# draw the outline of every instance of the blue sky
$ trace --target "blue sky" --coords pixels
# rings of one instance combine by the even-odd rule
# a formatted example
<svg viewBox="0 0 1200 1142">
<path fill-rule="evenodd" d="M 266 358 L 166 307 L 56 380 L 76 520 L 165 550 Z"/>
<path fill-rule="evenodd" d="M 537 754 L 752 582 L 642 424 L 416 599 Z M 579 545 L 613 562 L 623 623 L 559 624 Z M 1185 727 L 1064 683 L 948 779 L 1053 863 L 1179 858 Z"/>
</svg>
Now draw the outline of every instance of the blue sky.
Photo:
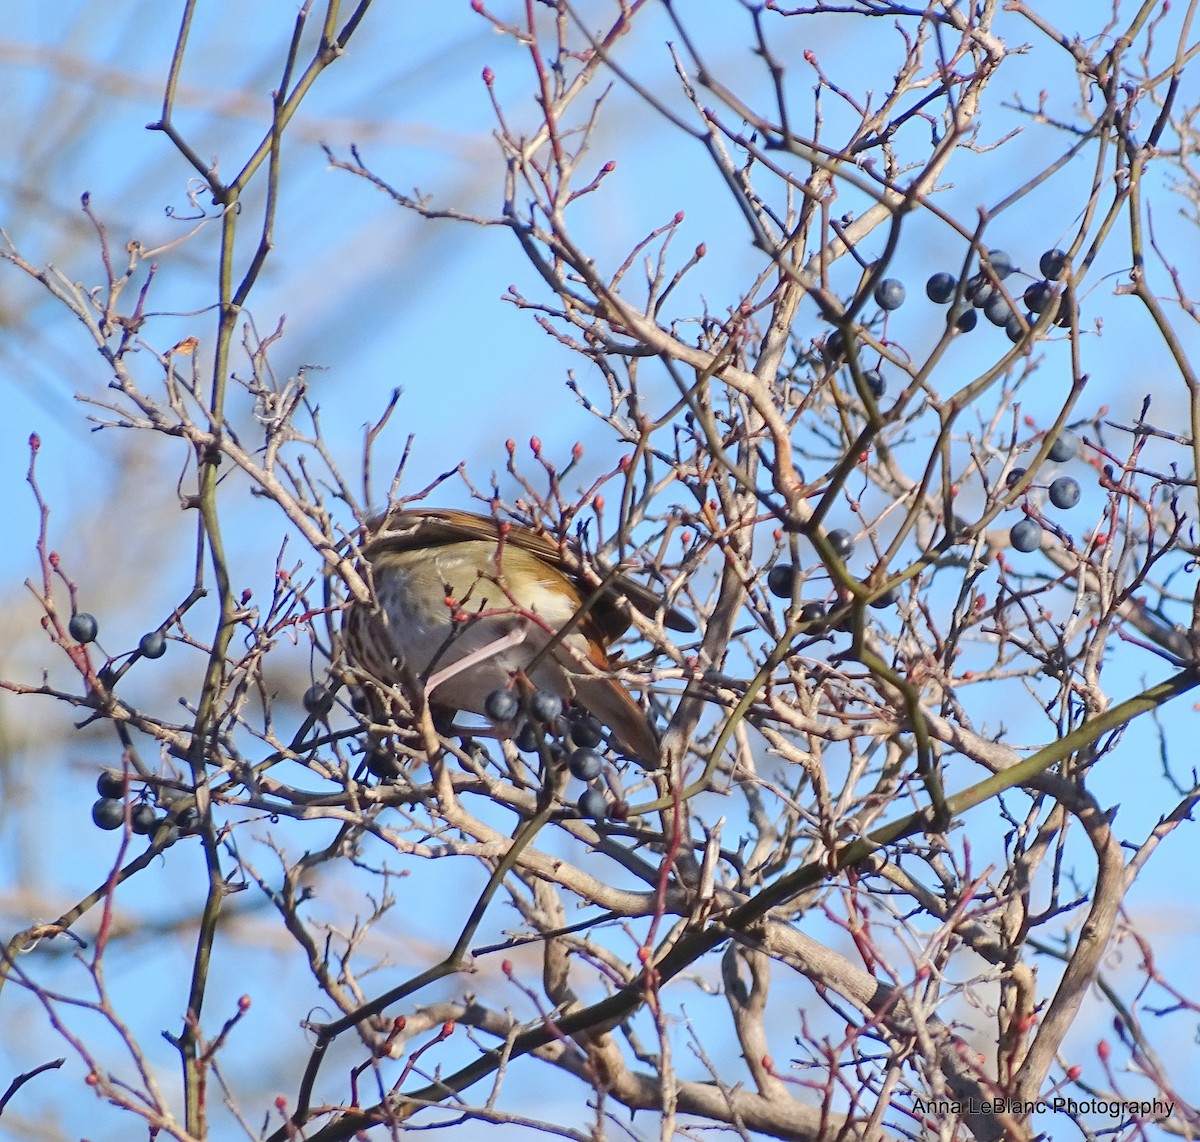
<svg viewBox="0 0 1200 1142">
<path fill-rule="evenodd" d="M 415 437 L 405 487 L 413 490 L 465 460 L 478 484 L 505 465 L 504 439 L 542 438 L 548 455 L 564 457 L 577 439 L 588 447 L 583 473 L 601 470 L 613 457 L 603 433 L 564 386 L 571 369 L 587 388 L 600 379 L 503 297 L 510 283 L 536 297 L 537 282 L 510 233 L 406 215 L 369 184 L 328 167 L 320 142 L 346 158 L 351 144 L 400 191 L 418 190 L 467 213 L 498 213 L 504 168 L 481 70 L 489 65 L 510 123 L 534 124 L 527 57 L 461 3 L 375 7 L 345 58 L 322 76 L 290 134 L 274 252 L 250 308 L 260 335 L 286 322 L 271 363 L 281 377 L 305 369 L 334 457 L 356 471 L 364 429 L 397 386 L 405 392 L 389 433 L 393 455 Z M 106 649 L 130 649 L 190 587 L 194 528 L 174 497 L 184 458 L 172 444 L 93 430 L 75 393 L 103 394 L 104 367 L 78 325 L 34 286 L 9 269 L 0 274 L 0 314 L 17 314 L 0 352 L 0 486 L 6 494 L 0 551 L 4 612 L 12 627 L 0 674 L 70 681 L 21 582 L 35 573 L 36 510 L 24 480 L 31 432 L 41 436 L 40 484 L 52 508 L 52 540 L 102 619 Z M 81 2 L 20 7 L 1 38 L 0 98 L 9 110 L 10 136 L 0 148 L 0 224 L 32 263 L 54 262 L 70 281 L 101 281 L 94 231 L 77 204 L 85 191 L 119 253 L 131 237 L 156 248 L 183 234 L 190 171 L 162 135 L 144 130 L 158 116 L 163 76 L 176 31 L 174 6 L 128 0 L 99 7 Z M 616 158 L 602 195 L 579 214 L 577 236 L 614 261 L 648 230 L 683 210 L 676 252 L 704 243 L 709 253 L 676 300 L 681 314 L 733 305 L 761 259 L 696 144 L 680 137 L 619 84 L 589 153 L 596 169 Z M 0 710 L 15 723 L 5 781 L 0 879 L 12 891 L 29 884 L 61 904 L 92 887 L 115 854 L 115 838 L 92 831 L 87 816 L 95 767 L 117 756 L 110 738 L 94 729 L 71 735 L 57 707 L 0 695 Z M 227 175 L 260 135 L 295 5 L 200 4 L 176 119 L 200 155 L 216 157 Z M 1102 253 L 1084 309 L 1107 333 L 1083 338 L 1088 386 L 1079 411 L 1129 422 L 1150 392 L 1157 424 L 1178 423 L 1187 409 L 1166 351 L 1128 301 L 1114 296 L 1128 246 L 1115 241 Z M 1045 88 L 1050 112 L 1070 116 L 1079 96 L 1069 55 L 1040 50 L 1006 64 L 1005 86 L 993 90 L 981 145 L 1024 125 L 1016 143 L 951 167 L 940 202 L 962 218 L 1002 197 L 1063 150 L 1063 138 L 1004 107 L 1017 89 L 1030 101 Z M 264 979 L 300 991 L 309 987 L 302 965 L 269 940 L 270 915 L 245 892 L 227 936 L 234 969 L 216 980 L 211 1011 L 231 1010 L 238 994 L 257 985 L 254 1032 L 296 1042 L 295 1003 L 272 1015 Z M 811 96 L 800 53 L 812 50 L 827 73 L 858 92 L 865 73 L 887 90 L 897 34 L 887 24 L 831 17 L 779 35 L 798 115 Z M 162 253 L 148 338 L 158 349 L 197 335 L 206 361 L 215 327 L 210 301 L 216 227 Z M 988 237 L 1026 268 L 1071 234 L 1091 168 L 1082 162 L 997 219 Z M 961 264 L 963 245 L 946 227 L 920 215 L 908 224 L 891 272 L 909 283 L 909 299 L 888 330 L 915 353 L 935 340 L 942 313 L 920 296 L 928 273 Z M 1150 726 L 1137 726 L 1124 747 L 1127 768 L 1108 767 L 1093 784 L 1103 804 L 1119 802 L 1129 837 L 1142 836 L 1167 805 Z M 188 968 L 186 940 L 147 938 L 135 971 L 124 959 L 110 974 L 119 999 L 147 1029 L 176 1025 L 180 991 L 147 989 L 146 980 L 178 979 Z M 1178 897 L 1179 855 L 1194 839 L 1177 832 L 1150 866 L 1135 902 L 1166 963 L 1179 965 L 1198 918 Z M 236 580 L 264 597 L 284 529 L 268 506 L 232 495 L 230 534 Z M 747 97 L 762 96 L 768 80 L 749 49 L 748 20 L 732 5 L 696 29 L 708 61 Z M 675 108 L 681 107 L 665 46 L 673 32 L 655 9 L 618 58 Z M 137 915 L 171 919 L 199 854 L 176 849 L 124 899 Z M 1055 413 L 1070 380 L 1067 346 L 1047 345 L 1037 381 L 1022 392 L 1022 411 L 1044 426 Z M 999 332 L 983 328 L 953 345 L 942 376 L 969 378 L 1008 347 Z M 433 872 L 405 924 L 436 945 L 439 894 L 461 889 L 450 863 Z M 1133 649 L 1104 676 L 1118 700 L 1166 672 L 1153 656 Z M 1182 202 L 1155 185 L 1157 235 L 1168 250 L 1195 249 L 1195 228 L 1178 217 Z M 92 1131 L 90 1093 L 54 1106 L 64 1134 L 119 1139 L 121 1130 Z M 1017 741 L 1042 744 L 1046 723 L 995 703 Z M 198 666 L 173 653 L 166 685 L 187 694 Z M 1085 36 L 1078 5 L 1044 4 L 1038 10 Z M 71 843 L 39 851 L 48 803 Z M 837 139 L 851 112 L 824 96 L 825 138 Z M 1163 720 L 1179 741 L 1195 717 L 1187 700 Z M 169 1076 L 175 1055 L 152 1031 L 146 1037 Z M 1005 13 L 997 33 L 1029 40 L 1028 28 Z M 826 331 L 810 304 L 797 321 L 816 337 Z M 292 684 L 305 667 L 302 647 L 279 676 Z M 494 967 L 471 986 L 504 995 Z M 1077 518 L 1099 511 L 1093 480 Z M 0 1044 L 0 1067 L 16 1067 L 13 1044 Z M 290 1093 L 290 1072 L 263 1079 Z M 858 273 L 848 263 L 835 269 L 851 287 Z M 848 193 L 837 209 L 863 209 Z M 980 775 L 951 772 L 961 786 Z"/>
</svg>

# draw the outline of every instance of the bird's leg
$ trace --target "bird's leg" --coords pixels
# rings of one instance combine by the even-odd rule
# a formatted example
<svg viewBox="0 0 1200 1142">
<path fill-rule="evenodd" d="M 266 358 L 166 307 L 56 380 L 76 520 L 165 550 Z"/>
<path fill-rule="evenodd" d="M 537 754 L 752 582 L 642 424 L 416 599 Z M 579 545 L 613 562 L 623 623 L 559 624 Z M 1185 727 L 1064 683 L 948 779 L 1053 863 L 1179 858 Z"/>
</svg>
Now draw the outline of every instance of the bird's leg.
<svg viewBox="0 0 1200 1142">
<path fill-rule="evenodd" d="M 427 699 L 437 687 L 462 672 L 506 650 L 521 644 L 527 638 L 527 628 L 522 625 L 438 671 L 429 677 L 424 686 L 424 693 Z"/>
</svg>

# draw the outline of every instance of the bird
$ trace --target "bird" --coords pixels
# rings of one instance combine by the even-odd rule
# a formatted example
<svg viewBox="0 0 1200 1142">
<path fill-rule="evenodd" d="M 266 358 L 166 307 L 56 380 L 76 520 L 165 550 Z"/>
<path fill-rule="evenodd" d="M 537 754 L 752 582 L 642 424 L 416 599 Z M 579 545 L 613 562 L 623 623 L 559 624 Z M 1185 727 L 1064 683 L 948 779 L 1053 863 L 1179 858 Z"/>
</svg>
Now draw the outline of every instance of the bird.
<svg viewBox="0 0 1200 1142">
<path fill-rule="evenodd" d="M 371 602 L 352 601 L 344 620 L 345 641 L 350 662 L 385 687 L 403 683 L 406 673 L 421 684 L 434 714 L 464 711 L 486 716 L 485 701 L 494 691 L 512 687 L 524 698 L 535 688 L 548 691 L 590 713 L 607 727 L 617 748 L 651 770 L 661 765 L 659 738 L 650 719 L 614 674 L 608 648 L 631 624 L 630 606 L 680 632 L 694 631 L 695 625 L 654 591 L 617 570 L 587 580 L 580 544 L 517 523 L 458 509 L 396 507 L 368 521 L 356 539 L 374 595 Z"/>
</svg>

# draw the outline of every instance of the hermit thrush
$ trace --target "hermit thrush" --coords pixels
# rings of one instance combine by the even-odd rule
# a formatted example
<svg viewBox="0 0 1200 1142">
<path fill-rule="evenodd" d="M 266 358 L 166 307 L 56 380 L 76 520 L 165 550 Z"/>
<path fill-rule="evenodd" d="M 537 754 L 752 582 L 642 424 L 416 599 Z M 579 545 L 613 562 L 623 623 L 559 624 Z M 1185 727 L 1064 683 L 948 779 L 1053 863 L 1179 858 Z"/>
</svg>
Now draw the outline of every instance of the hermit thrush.
<svg viewBox="0 0 1200 1142">
<path fill-rule="evenodd" d="M 374 586 L 375 605 L 354 604 L 345 620 L 348 648 L 354 663 L 385 685 L 400 681 L 397 661 L 422 685 L 433 708 L 484 713 L 487 695 L 508 687 L 545 689 L 593 714 L 608 727 L 618 748 L 650 768 L 660 765 L 658 738 L 647 716 L 613 674 L 606 649 L 630 624 L 628 603 L 650 616 L 660 612 L 667 627 L 684 632 L 695 626 L 652 591 L 617 572 L 586 582 L 578 545 L 520 525 L 458 510 L 392 510 L 368 524 L 359 542 Z"/>
</svg>

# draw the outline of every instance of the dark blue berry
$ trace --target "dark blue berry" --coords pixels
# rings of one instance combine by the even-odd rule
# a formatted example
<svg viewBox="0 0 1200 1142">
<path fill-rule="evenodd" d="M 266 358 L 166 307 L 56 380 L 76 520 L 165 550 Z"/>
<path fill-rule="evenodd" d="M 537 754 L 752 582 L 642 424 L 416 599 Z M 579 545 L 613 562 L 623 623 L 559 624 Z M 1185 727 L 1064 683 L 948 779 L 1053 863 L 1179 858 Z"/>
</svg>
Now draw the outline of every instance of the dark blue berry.
<svg viewBox="0 0 1200 1142">
<path fill-rule="evenodd" d="M 997 279 L 1003 280 L 1014 272 L 1015 267 L 1008 253 L 1001 249 L 992 249 L 987 252 L 987 261 Z"/>
<path fill-rule="evenodd" d="M 834 529 L 828 533 L 827 538 L 836 555 L 844 561 L 850 558 L 854 550 L 854 542 L 849 533 L 843 529 Z"/>
<path fill-rule="evenodd" d="M 977 326 L 978 314 L 970 305 L 960 307 L 953 308 L 950 312 L 950 318 L 955 328 L 960 332 L 969 332 Z"/>
<path fill-rule="evenodd" d="M 1028 553 L 1036 550 L 1040 547 L 1042 531 L 1039 525 L 1033 520 L 1027 517 L 1014 524 L 1010 531 L 1010 542 L 1016 550 Z"/>
<path fill-rule="evenodd" d="M 883 609 L 895 604 L 898 598 L 898 593 L 894 587 L 889 589 L 870 601 L 869 605 L 874 609 Z"/>
<path fill-rule="evenodd" d="M 105 770 L 100 773 L 96 782 L 96 791 L 102 798 L 122 800 L 124 796 L 124 780 L 122 775 Z"/>
<path fill-rule="evenodd" d="M 524 753 L 533 753 L 538 751 L 539 737 L 532 723 L 526 722 L 521 725 L 513 739 L 517 749 Z"/>
<path fill-rule="evenodd" d="M 1017 484 L 1025 474 L 1027 469 L 1023 467 L 1015 467 L 1007 473 L 1005 480 L 1006 487 L 1010 489 L 1016 486 Z"/>
<path fill-rule="evenodd" d="M 163 632 L 157 630 L 145 634 L 140 640 L 138 649 L 142 656 L 149 659 L 157 659 L 162 657 L 166 650 L 166 640 Z"/>
<path fill-rule="evenodd" d="M 1013 313 L 1008 301 L 998 289 L 988 301 L 984 308 L 984 315 L 987 320 L 997 327 L 1005 327 Z"/>
<path fill-rule="evenodd" d="M 888 311 L 894 311 L 902 305 L 906 296 L 906 290 L 902 282 L 894 278 L 885 278 L 876 285 L 874 292 L 874 299 L 881 309 Z"/>
<path fill-rule="evenodd" d="M 85 612 L 78 612 L 71 617 L 68 627 L 69 635 L 81 644 L 91 643 L 96 639 L 98 632 L 98 622 L 92 614 Z"/>
<path fill-rule="evenodd" d="M 604 820 L 608 812 L 608 806 L 607 801 L 603 793 L 595 789 L 587 789 L 578 800 L 578 809 L 581 816 L 599 821 Z"/>
<path fill-rule="evenodd" d="M 519 700 L 513 692 L 505 689 L 498 689 L 491 692 L 485 697 L 484 706 L 484 713 L 493 723 L 500 723 L 512 720 L 518 714 L 520 707 Z"/>
<path fill-rule="evenodd" d="M 1032 284 L 1026 289 L 1023 298 L 1025 304 L 1032 313 L 1039 314 L 1046 309 L 1054 295 L 1053 288 L 1048 281 L 1040 281 Z"/>
<path fill-rule="evenodd" d="M 886 393 L 887 384 L 885 379 L 878 369 L 866 371 L 863 375 L 864 380 L 872 394 L 877 400 L 881 399 Z"/>
<path fill-rule="evenodd" d="M 317 683 L 308 688 L 303 695 L 302 702 L 304 709 L 308 714 L 318 717 L 324 717 L 331 711 L 334 699 L 332 693 L 323 684 Z"/>
<path fill-rule="evenodd" d="M 1025 331 L 1019 315 L 1014 312 L 1008 318 L 1005 327 L 1005 332 L 1012 343 L 1018 343 L 1022 338 Z M 1032 324 L 1032 314 L 1026 324 Z"/>
<path fill-rule="evenodd" d="M 929 299 L 938 304 L 945 304 L 953 297 L 957 284 L 956 278 L 949 273 L 943 271 L 933 274 L 926 283 L 926 293 Z"/>
<path fill-rule="evenodd" d="M 795 567 L 789 563 L 778 563 L 768 572 L 767 581 L 768 590 L 777 597 L 789 600 L 792 596 L 795 577 Z"/>
<path fill-rule="evenodd" d="M 798 617 L 801 622 L 809 623 L 817 621 L 825 617 L 826 612 L 826 608 L 823 603 L 815 601 L 810 601 L 801 605 L 798 613 Z"/>
<path fill-rule="evenodd" d="M 544 725 L 551 723 L 563 713 L 563 701 L 557 694 L 544 690 L 536 690 L 530 698 L 529 707 L 531 717 Z"/>
<path fill-rule="evenodd" d="M 1077 505 L 1081 497 L 1081 489 L 1079 483 L 1073 478 L 1069 476 L 1060 476 L 1051 483 L 1049 489 L 1049 498 L 1055 507 L 1062 509 L 1069 509 Z"/>
<path fill-rule="evenodd" d="M 95 825 L 104 830 L 114 830 L 122 827 L 124 820 L 124 808 L 122 802 L 113 798 L 102 797 L 92 805 L 92 818 Z"/>
<path fill-rule="evenodd" d="M 989 282 L 984 282 L 974 293 L 971 299 L 973 307 L 977 309 L 985 309 L 993 299 L 998 297 L 1003 301 L 1003 294 Z"/>
<path fill-rule="evenodd" d="M 593 748 L 599 745 L 603 739 L 603 728 L 599 720 L 585 711 L 573 710 L 569 718 L 570 736 L 574 746 L 586 748 Z"/>
<path fill-rule="evenodd" d="M 153 806 L 146 802 L 142 802 L 132 807 L 130 816 L 132 833 L 143 835 L 149 835 L 153 833 L 157 825 L 157 817 Z"/>
<path fill-rule="evenodd" d="M 599 754 L 590 748 L 577 748 L 571 754 L 568 760 L 568 767 L 571 774 L 578 779 L 585 781 L 591 781 L 600 775 L 603 765 L 603 760 Z"/>
<path fill-rule="evenodd" d="M 1047 457 L 1052 461 L 1058 463 L 1063 463 L 1071 459 L 1076 455 L 1079 445 L 1078 437 L 1068 431 L 1064 431 L 1054 440 Z"/>
<path fill-rule="evenodd" d="M 1044 252 L 1039 259 L 1039 269 L 1045 278 L 1051 280 L 1059 280 L 1064 274 L 1067 263 L 1067 255 L 1065 251 L 1057 248 Z"/>
</svg>

